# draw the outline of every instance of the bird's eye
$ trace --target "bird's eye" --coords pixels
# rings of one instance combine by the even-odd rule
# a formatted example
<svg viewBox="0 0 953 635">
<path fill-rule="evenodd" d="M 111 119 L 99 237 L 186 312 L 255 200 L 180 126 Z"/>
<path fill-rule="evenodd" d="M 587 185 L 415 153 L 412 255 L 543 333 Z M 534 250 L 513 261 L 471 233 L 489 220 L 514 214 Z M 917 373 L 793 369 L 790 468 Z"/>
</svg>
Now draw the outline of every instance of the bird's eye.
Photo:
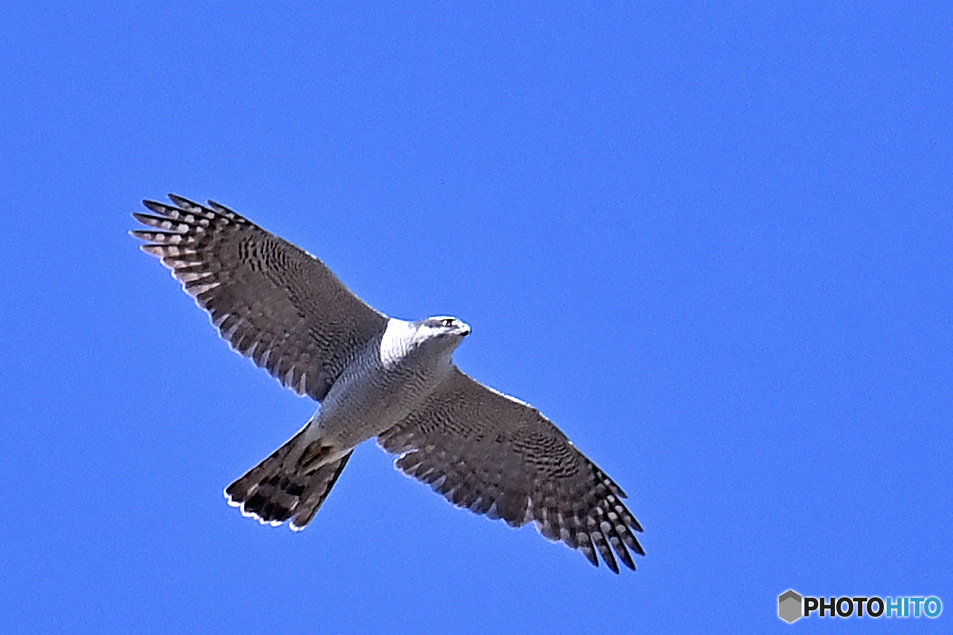
<svg viewBox="0 0 953 635">
<path fill-rule="evenodd" d="M 443 324 L 445 327 L 449 327 L 453 326 L 453 324 L 454 320 L 451 318 L 446 318 L 443 320 Z"/>
</svg>

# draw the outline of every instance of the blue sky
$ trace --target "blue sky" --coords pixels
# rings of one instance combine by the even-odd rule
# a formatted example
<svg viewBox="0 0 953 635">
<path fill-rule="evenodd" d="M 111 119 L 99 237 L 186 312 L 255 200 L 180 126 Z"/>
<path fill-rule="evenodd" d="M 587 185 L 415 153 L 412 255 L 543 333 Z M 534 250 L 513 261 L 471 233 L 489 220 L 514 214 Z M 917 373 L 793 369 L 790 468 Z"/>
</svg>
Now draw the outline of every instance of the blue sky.
<svg viewBox="0 0 953 635">
<path fill-rule="evenodd" d="M 948 3 L 612 3 L 574 8 L 507 3 L 246 3 L 29 3 L 13 0 L 0 9 L 0 183 L 6 215 L 0 238 L 0 322 L 5 358 L 0 368 L 0 475 L 8 509 L 0 530 L 0 590 L 5 632 L 470 632 L 797 631 L 881 632 L 897 620 L 802 621 L 789 627 L 776 617 L 777 595 L 791 587 L 807 595 L 938 595 L 946 605 L 941 617 L 915 625 L 946 632 L 953 617 L 951 480 L 953 403 L 953 12 Z M 324 506 L 304 533 L 259 526 L 225 504 L 221 489 L 296 432 L 315 409 L 231 351 L 171 277 L 127 235 L 140 201 L 169 193 L 219 201 L 317 255 L 371 305 L 399 318 L 454 314 L 474 327 L 454 358 L 466 372 L 541 409 L 629 493 L 629 507 L 645 527 L 638 570 L 617 576 L 526 527 L 517 531 L 461 511 L 393 469 L 392 458 L 371 443 L 359 448 Z"/>
</svg>

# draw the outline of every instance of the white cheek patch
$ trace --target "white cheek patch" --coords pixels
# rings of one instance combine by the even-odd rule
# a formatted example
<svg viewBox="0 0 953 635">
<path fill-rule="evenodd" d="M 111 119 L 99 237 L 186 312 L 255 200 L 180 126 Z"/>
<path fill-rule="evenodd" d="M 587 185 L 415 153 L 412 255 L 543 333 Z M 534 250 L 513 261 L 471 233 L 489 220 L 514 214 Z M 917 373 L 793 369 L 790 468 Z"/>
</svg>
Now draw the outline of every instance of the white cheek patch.
<svg viewBox="0 0 953 635">
<path fill-rule="evenodd" d="M 388 322 L 382 337 L 379 352 L 380 362 L 384 368 L 389 368 L 398 362 L 406 353 L 408 347 L 411 324 L 405 321 L 391 318 Z"/>
</svg>

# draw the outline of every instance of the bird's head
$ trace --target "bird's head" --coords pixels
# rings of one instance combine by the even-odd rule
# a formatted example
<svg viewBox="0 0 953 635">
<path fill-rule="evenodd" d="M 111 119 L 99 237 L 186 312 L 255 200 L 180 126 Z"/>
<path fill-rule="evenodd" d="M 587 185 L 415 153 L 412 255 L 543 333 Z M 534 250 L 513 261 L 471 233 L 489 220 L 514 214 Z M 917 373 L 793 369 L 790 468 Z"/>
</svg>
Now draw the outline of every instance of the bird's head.
<svg viewBox="0 0 953 635">
<path fill-rule="evenodd" d="M 448 360 L 454 350 L 471 331 L 470 327 L 465 323 L 455 318 L 448 316 L 436 316 L 407 324 L 410 328 L 410 349 L 416 353 Z"/>
<path fill-rule="evenodd" d="M 433 338 L 453 337 L 458 341 L 467 335 L 471 332 L 470 326 L 458 319 L 450 316 L 434 316 L 419 321 L 415 323 L 417 328 L 418 336 L 428 339 Z"/>
</svg>

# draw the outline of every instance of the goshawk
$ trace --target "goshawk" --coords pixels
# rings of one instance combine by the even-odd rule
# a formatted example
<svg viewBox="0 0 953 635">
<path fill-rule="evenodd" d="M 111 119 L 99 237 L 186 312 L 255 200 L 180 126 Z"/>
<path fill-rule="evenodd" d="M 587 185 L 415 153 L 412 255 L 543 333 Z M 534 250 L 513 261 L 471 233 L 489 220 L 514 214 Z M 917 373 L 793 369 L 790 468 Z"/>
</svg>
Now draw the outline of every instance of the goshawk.
<svg viewBox="0 0 953 635">
<path fill-rule="evenodd" d="M 141 249 L 158 257 L 208 314 L 224 339 L 286 386 L 321 403 L 317 412 L 297 434 L 224 490 L 229 503 L 263 523 L 301 529 L 311 521 L 358 444 L 374 436 L 386 451 L 399 455 L 395 466 L 407 474 L 424 482 L 455 505 L 518 526 L 533 520 L 542 536 L 581 551 L 597 567 L 597 551 L 611 570 L 618 572 L 617 558 L 634 570 L 630 552 L 645 555 L 634 534 L 643 530 L 621 500 L 626 497 L 618 485 L 577 449 L 557 427 L 528 404 L 489 388 L 459 371 L 450 358 L 471 327 L 456 318 L 439 316 L 412 322 L 391 318 L 369 307 L 355 295 L 318 259 L 213 201 L 204 206 L 170 194 L 171 204 L 143 201 L 154 214 L 134 213 L 136 219 L 150 228 L 131 232 L 144 241 Z"/>
</svg>

